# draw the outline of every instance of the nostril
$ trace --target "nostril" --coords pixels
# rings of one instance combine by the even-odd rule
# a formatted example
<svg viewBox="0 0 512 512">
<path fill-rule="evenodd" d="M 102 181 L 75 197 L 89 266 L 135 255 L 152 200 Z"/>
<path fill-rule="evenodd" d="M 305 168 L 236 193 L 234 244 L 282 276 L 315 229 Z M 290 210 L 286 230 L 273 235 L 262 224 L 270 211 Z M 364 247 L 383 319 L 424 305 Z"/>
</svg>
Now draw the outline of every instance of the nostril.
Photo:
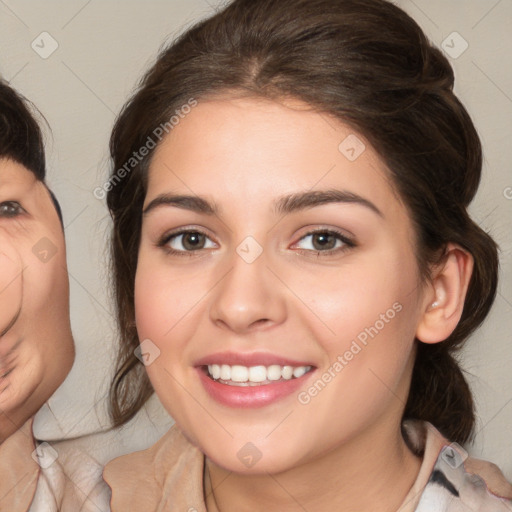
<svg viewBox="0 0 512 512">
<path fill-rule="evenodd" d="M 261 319 L 254 321 L 252 325 L 267 324 L 265 323 L 270 322 L 270 319 L 264 318 L 265 319 Z"/>
</svg>

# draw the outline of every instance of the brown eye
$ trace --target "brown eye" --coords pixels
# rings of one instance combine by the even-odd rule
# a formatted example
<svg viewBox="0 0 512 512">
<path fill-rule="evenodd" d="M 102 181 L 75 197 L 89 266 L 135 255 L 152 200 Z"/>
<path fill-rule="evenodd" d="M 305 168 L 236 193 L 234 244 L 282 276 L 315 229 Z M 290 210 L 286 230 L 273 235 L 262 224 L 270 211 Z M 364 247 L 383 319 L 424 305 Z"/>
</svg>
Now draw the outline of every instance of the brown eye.
<svg viewBox="0 0 512 512">
<path fill-rule="evenodd" d="M 0 217 L 10 218 L 15 217 L 19 215 L 25 211 L 18 202 L 14 201 L 6 201 L 1 203 L 0 204 Z"/>
<path fill-rule="evenodd" d="M 335 231 L 327 230 L 319 230 L 305 234 L 296 245 L 302 250 L 329 253 L 355 246 L 355 243 L 342 234 Z"/>
<path fill-rule="evenodd" d="M 197 232 L 190 232 L 182 235 L 182 242 L 183 247 L 187 250 L 194 250 L 204 248 L 206 237 L 205 235 Z"/>
<path fill-rule="evenodd" d="M 159 245 L 165 247 L 174 254 L 192 252 L 215 247 L 215 245 L 206 234 L 195 230 L 183 230 L 169 235 L 168 235 L 161 241 Z"/>
<path fill-rule="evenodd" d="M 315 250 L 327 250 L 335 248 L 337 240 L 336 236 L 328 233 L 316 233 L 312 235 L 312 244 Z"/>
</svg>

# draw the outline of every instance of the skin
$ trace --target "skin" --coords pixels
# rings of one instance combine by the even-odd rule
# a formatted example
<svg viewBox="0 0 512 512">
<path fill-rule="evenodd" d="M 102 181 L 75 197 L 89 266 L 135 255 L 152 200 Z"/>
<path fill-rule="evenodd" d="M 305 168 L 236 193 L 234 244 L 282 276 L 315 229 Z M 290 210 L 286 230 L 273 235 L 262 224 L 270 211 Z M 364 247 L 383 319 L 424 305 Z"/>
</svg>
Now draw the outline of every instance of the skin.
<svg viewBox="0 0 512 512">
<path fill-rule="evenodd" d="M 396 510 L 414 481 L 421 462 L 408 450 L 400 433 L 400 422 L 408 392 L 415 352 L 414 336 L 431 343 L 445 339 L 458 322 L 471 269 L 471 256 L 451 245 L 444 265 L 436 270 L 432 282 L 421 284 L 414 252 L 414 232 L 408 212 L 390 183 L 385 165 L 362 135 L 357 134 L 367 149 L 352 163 L 337 148 L 353 129 L 294 100 L 280 103 L 251 98 L 223 98 L 200 102 L 158 146 L 150 166 L 145 208 L 161 194 L 187 194 L 204 198 L 220 207 L 216 216 L 167 205 L 152 208 L 144 215 L 135 285 L 136 322 L 140 340 L 150 339 L 161 353 L 146 369 L 156 392 L 185 435 L 206 454 L 206 500 L 209 511 L 260 510 Z M 296 392 L 262 408 L 242 409 L 219 404 L 204 390 L 195 367 L 200 358 L 219 352 L 267 353 L 309 362 L 314 368 L 298 391 L 305 391 L 350 348 L 354 339 L 397 302 L 402 310 L 306 405 L 299 403 Z M 330 203 L 282 215 L 273 212 L 273 201 L 285 194 L 328 189 L 346 190 L 371 202 L 381 213 L 359 203 Z M 353 248 L 337 240 L 334 252 L 327 255 L 308 232 L 336 229 L 356 243 Z M 176 236 L 162 246 L 159 242 L 171 233 L 185 228 L 204 232 L 208 237 L 195 251 L 183 245 L 184 237 Z M 248 235 L 254 238 L 264 252 L 249 264 L 235 250 Z M 257 447 L 262 458 L 249 469 L 236 455 L 248 441 Z M 185 252 L 185 256 L 171 254 L 168 247 Z M 428 306 L 437 299 L 437 308 Z"/>
<path fill-rule="evenodd" d="M 0 370 L 0 442 L 2 442 L 34 415 L 60 385 L 70 370 L 74 359 L 74 348 L 69 317 L 69 291 L 64 236 L 58 215 L 45 185 L 36 179 L 35 175 L 20 164 L 6 159 L 0 159 L 0 302 Z"/>
</svg>

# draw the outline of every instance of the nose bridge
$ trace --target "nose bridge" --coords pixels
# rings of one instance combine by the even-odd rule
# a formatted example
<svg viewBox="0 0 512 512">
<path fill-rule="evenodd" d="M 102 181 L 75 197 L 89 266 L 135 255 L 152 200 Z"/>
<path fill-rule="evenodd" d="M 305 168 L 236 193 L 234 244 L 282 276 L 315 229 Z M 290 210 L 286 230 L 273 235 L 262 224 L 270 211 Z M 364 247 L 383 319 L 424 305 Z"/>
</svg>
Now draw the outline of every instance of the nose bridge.
<svg viewBox="0 0 512 512">
<path fill-rule="evenodd" d="M 215 323 L 224 325 L 237 332 L 242 332 L 264 323 L 272 325 L 283 321 L 285 314 L 284 297 L 278 283 L 274 283 L 272 275 L 267 268 L 268 260 L 266 251 L 253 237 L 246 237 L 236 248 L 230 256 L 229 271 L 217 286 L 210 311 L 211 320 Z"/>
</svg>

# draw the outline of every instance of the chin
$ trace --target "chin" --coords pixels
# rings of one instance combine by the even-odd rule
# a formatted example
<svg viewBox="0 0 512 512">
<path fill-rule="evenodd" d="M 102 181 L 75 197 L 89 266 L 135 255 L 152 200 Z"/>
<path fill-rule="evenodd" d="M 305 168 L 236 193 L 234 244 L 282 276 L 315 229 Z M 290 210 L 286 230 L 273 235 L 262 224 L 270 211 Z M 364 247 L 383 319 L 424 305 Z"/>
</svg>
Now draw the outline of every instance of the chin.
<svg viewBox="0 0 512 512">
<path fill-rule="evenodd" d="M 252 466 L 246 465 L 236 458 L 227 460 L 224 458 L 213 458 L 206 455 L 207 458 L 217 466 L 227 471 L 240 475 L 255 476 L 260 475 L 277 474 L 293 467 L 292 464 L 288 464 L 284 463 L 280 464 L 270 463 L 267 461 L 263 461 L 263 458 L 254 463 Z"/>
<path fill-rule="evenodd" d="M 254 444 L 250 442 L 241 443 L 240 447 L 228 446 L 224 449 L 217 445 L 214 450 L 209 450 L 207 446 L 202 451 L 211 462 L 227 471 L 233 472 L 240 475 L 258 475 L 277 474 L 288 470 L 295 467 L 299 464 L 296 454 L 278 453 L 278 446 L 267 446 L 260 449 Z M 230 456 L 226 456 L 229 452 Z M 230 455 L 234 452 L 234 456 Z"/>
<path fill-rule="evenodd" d="M 15 422 L 20 426 L 27 420 L 34 415 L 37 410 L 32 404 L 27 403 L 32 394 L 32 393 L 36 386 L 27 387 L 26 381 L 21 388 L 15 380 L 14 382 L 2 383 L 0 387 L 0 409 L 9 416 L 9 412 L 16 418 Z"/>
</svg>

